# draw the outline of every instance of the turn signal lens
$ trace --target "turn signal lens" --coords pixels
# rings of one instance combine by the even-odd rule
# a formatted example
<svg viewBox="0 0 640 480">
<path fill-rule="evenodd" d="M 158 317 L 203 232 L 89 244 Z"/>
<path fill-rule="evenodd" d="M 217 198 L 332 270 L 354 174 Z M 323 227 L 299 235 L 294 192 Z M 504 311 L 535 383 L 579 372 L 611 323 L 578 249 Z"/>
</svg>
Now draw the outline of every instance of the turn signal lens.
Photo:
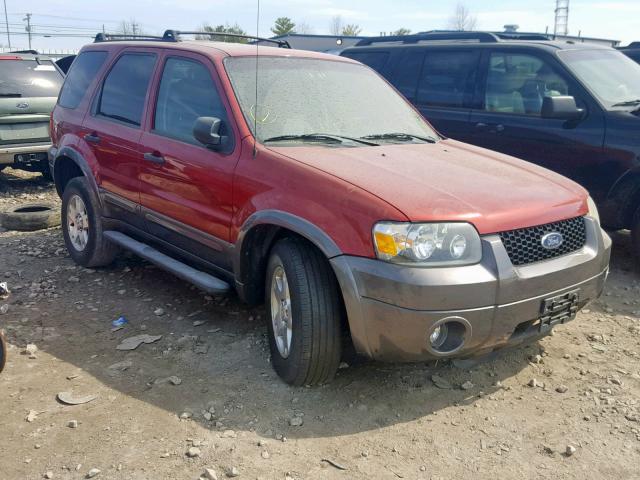
<svg viewBox="0 0 640 480">
<path fill-rule="evenodd" d="M 379 259 L 395 263 L 431 266 L 463 265 L 477 263 L 481 260 L 481 240 L 475 228 L 469 223 L 423 223 L 417 224 L 405 223 L 382 222 L 375 225 L 373 234 L 376 253 Z"/>
</svg>

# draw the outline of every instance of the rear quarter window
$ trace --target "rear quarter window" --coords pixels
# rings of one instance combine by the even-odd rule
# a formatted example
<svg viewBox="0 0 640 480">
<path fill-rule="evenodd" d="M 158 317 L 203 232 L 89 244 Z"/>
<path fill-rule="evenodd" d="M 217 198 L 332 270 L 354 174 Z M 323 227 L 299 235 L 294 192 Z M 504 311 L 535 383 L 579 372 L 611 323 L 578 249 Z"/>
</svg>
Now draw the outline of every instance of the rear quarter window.
<svg viewBox="0 0 640 480">
<path fill-rule="evenodd" d="M 387 63 L 389 56 L 389 52 L 359 52 L 354 51 L 350 52 L 346 52 L 342 55 L 362 63 L 368 66 L 377 71 L 381 71 Z"/>
<path fill-rule="evenodd" d="M 84 97 L 89 86 L 104 63 L 107 57 L 107 52 L 101 51 L 88 51 L 82 53 L 76 58 L 71 66 L 60 94 L 59 103 L 62 107 L 74 109 L 78 106 Z"/>
<path fill-rule="evenodd" d="M 36 61 L 35 59 L 0 59 L 0 98 L 41 97 L 57 97 L 63 81 L 63 76 L 55 67 L 51 61 L 47 60 Z"/>
</svg>

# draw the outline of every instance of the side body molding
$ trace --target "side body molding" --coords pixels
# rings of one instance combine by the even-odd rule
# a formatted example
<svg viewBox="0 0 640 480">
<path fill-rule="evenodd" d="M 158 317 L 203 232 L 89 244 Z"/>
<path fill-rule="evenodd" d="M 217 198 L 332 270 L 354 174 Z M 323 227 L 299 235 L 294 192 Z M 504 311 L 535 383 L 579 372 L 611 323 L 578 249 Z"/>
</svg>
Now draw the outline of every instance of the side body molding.
<svg viewBox="0 0 640 480">
<path fill-rule="evenodd" d="M 233 270 L 236 281 L 236 286 L 241 298 L 250 303 L 257 301 L 261 294 L 254 291 L 256 287 L 251 279 L 252 268 L 260 271 L 266 261 L 266 255 L 278 231 L 270 230 L 270 237 L 264 238 L 257 244 L 263 249 L 259 255 L 251 256 L 253 236 L 249 233 L 254 229 L 261 226 L 279 227 L 293 232 L 305 238 L 315 245 L 329 259 L 341 256 L 342 252 L 335 242 L 321 228 L 305 219 L 284 211 L 272 209 L 258 211 L 247 218 L 239 230 L 233 253 Z"/>
</svg>

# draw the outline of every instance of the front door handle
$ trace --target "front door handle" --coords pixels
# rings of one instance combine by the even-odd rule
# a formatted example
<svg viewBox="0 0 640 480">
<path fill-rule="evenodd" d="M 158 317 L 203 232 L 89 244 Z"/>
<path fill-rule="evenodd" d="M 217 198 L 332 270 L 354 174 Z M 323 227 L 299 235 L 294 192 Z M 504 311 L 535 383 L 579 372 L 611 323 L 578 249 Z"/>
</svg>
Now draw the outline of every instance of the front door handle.
<svg viewBox="0 0 640 480">
<path fill-rule="evenodd" d="M 164 157 L 158 152 L 154 152 L 152 153 L 144 153 L 144 159 L 153 163 L 158 164 L 163 164 L 165 161 Z"/>
<path fill-rule="evenodd" d="M 100 143 L 101 140 L 99 136 L 94 132 L 93 133 L 87 134 L 84 137 L 85 141 L 96 144 Z"/>
<path fill-rule="evenodd" d="M 504 125 L 500 124 L 492 124 L 494 123 L 488 124 L 483 122 L 479 122 L 475 124 L 475 127 L 479 129 L 489 129 L 491 133 L 492 132 L 501 132 L 505 130 L 505 129 Z"/>
</svg>

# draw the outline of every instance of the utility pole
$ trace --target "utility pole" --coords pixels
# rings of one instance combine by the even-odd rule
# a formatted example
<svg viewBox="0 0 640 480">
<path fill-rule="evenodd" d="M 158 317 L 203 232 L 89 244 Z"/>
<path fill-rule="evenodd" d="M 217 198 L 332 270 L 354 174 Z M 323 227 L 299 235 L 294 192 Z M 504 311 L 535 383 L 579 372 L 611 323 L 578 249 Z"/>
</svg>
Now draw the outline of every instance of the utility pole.
<svg viewBox="0 0 640 480">
<path fill-rule="evenodd" d="M 11 50 L 11 42 L 9 28 L 8 20 L 7 9 L 6 0 L 4 0 L 4 6 L 5 20 L 7 35 L 9 49 Z"/>
<path fill-rule="evenodd" d="M 30 22 L 32 14 L 31 13 L 27 13 L 25 18 L 22 20 L 27 22 L 27 26 L 25 29 L 28 34 L 28 38 L 29 50 L 31 50 L 32 46 L 32 33 L 31 22 Z"/>
<path fill-rule="evenodd" d="M 137 35 L 138 29 L 138 25 L 136 21 L 134 20 L 132 20 L 132 32 L 134 36 Z"/>
</svg>

